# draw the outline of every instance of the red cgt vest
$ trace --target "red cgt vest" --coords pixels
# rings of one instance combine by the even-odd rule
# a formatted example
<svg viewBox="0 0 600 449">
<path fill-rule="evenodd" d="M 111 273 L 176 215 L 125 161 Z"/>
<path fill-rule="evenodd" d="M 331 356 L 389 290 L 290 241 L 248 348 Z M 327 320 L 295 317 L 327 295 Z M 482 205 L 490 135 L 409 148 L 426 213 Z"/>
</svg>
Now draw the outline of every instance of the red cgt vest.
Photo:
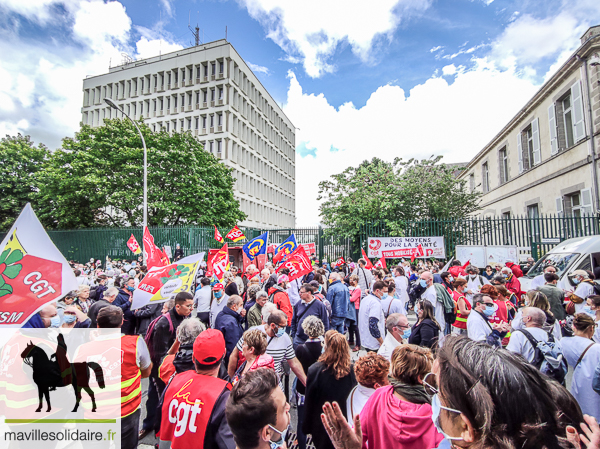
<svg viewBox="0 0 600 449">
<path fill-rule="evenodd" d="M 209 376 L 202 375 L 190 370 L 176 375 L 171 381 L 164 394 L 160 432 L 160 440 L 165 441 L 171 441 L 171 449 L 203 449 L 206 430 L 216 401 L 225 389 L 231 389 L 231 384 L 221 379 Z"/>
<path fill-rule="evenodd" d="M 456 319 L 452 326 L 457 328 L 467 330 L 467 321 L 468 315 L 462 315 L 458 309 L 458 299 L 463 298 L 467 310 L 471 310 L 472 306 L 463 294 L 458 293 L 457 291 L 453 291 L 453 298 L 457 305 L 457 314 Z"/>
</svg>

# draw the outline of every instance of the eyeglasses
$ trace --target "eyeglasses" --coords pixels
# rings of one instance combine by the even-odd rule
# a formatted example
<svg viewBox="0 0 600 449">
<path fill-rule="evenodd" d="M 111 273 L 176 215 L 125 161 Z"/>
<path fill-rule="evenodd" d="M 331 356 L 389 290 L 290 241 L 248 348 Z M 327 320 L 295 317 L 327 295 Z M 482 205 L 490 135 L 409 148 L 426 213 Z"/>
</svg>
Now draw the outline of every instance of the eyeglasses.
<svg viewBox="0 0 600 449">
<path fill-rule="evenodd" d="M 428 395 L 431 396 L 438 394 L 439 391 L 437 387 L 437 381 L 436 374 L 432 372 L 430 372 L 424 377 L 422 382 L 425 390 Z M 428 379 L 429 377 L 429 382 L 425 379 Z"/>
</svg>

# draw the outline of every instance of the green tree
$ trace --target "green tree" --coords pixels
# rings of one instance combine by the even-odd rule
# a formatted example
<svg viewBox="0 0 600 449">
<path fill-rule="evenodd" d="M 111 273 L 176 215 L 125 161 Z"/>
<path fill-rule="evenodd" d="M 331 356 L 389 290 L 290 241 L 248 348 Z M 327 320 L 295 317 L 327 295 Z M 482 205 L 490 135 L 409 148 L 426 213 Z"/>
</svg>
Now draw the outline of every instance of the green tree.
<svg viewBox="0 0 600 449">
<path fill-rule="evenodd" d="M 459 180 L 455 175 L 455 169 L 440 162 L 441 156 L 434 158 L 421 160 L 411 159 L 407 161 L 397 158 L 392 162 L 383 161 L 377 158 L 363 162 L 357 167 L 351 167 L 319 184 L 319 193 L 318 200 L 323 200 L 320 206 L 320 214 L 324 224 L 340 234 L 358 241 L 361 225 L 368 221 L 383 223 L 391 233 L 402 236 L 405 231 L 407 221 L 427 219 L 438 219 L 454 217 L 463 217 L 477 210 L 482 193 L 468 191 L 465 180 Z"/>
<path fill-rule="evenodd" d="M 27 202 L 31 202 L 35 205 L 37 197 L 37 190 L 35 182 L 35 176 L 41 169 L 49 153 L 46 147 L 42 143 L 35 147 L 29 136 L 16 135 L 18 136 L 7 136 L 0 141 L 0 230 L 8 230 Z"/>
<path fill-rule="evenodd" d="M 40 188 L 40 218 L 47 226 L 55 228 L 76 228 L 98 226 L 140 226 L 143 221 L 143 146 L 135 128 L 128 120 L 114 119 L 105 121 L 103 126 L 94 128 L 84 124 L 74 138 L 65 138 L 61 149 L 52 154 L 44 170 L 38 176 Z M 148 148 L 148 222 L 150 226 L 187 224 L 228 226 L 246 218 L 233 194 L 234 180 L 229 169 L 205 149 L 189 132 L 183 133 L 152 132 L 141 120 L 138 124 L 143 134 Z"/>
</svg>

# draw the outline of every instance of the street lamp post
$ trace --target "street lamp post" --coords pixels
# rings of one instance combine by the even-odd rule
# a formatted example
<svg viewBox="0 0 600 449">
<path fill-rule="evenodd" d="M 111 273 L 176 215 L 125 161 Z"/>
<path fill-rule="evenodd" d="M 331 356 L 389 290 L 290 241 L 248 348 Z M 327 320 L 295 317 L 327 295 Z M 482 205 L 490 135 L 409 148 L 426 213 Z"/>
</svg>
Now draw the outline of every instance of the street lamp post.
<svg viewBox="0 0 600 449">
<path fill-rule="evenodd" d="M 109 98 L 104 98 L 104 102 L 114 109 L 120 112 L 128 118 L 130 122 L 134 125 L 138 132 L 142 141 L 144 153 L 143 172 L 143 229 L 147 228 L 147 149 L 146 145 L 145 140 L 141 131 L 136 123 L 120 108 Z M 142 252 L 143 256 L 143 263 L 146 264 L 146 256 L 145 252 Z"/>
</svg>

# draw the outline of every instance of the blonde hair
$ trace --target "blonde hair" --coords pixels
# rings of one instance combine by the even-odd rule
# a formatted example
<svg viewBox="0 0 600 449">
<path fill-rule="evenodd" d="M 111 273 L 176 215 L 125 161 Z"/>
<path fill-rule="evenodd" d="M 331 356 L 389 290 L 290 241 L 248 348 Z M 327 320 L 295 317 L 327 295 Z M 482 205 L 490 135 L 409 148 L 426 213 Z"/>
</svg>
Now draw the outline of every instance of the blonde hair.
<svg viewBox="0 0 600 449">
<path fill-rule="evenodd" d="M 325 335 L 325 351 L 318 360 L 326 365 L 328 369 L 333 371 L 335 379 L 338 380 L 350 373 L 351 363 L 350 349 L 346 337 L 335 330 L 329 330 Z"/>
<path fill-rule="evenodd" d="M 409 385 L 416 385 L 420 384 L 425 375 L 432 371 L 433 357 L 431 349 L 411 344 L 404 344 L 395 348 L 391 357 L 391 373 L 393 377 L 399 381 Z"/>
</svg>

